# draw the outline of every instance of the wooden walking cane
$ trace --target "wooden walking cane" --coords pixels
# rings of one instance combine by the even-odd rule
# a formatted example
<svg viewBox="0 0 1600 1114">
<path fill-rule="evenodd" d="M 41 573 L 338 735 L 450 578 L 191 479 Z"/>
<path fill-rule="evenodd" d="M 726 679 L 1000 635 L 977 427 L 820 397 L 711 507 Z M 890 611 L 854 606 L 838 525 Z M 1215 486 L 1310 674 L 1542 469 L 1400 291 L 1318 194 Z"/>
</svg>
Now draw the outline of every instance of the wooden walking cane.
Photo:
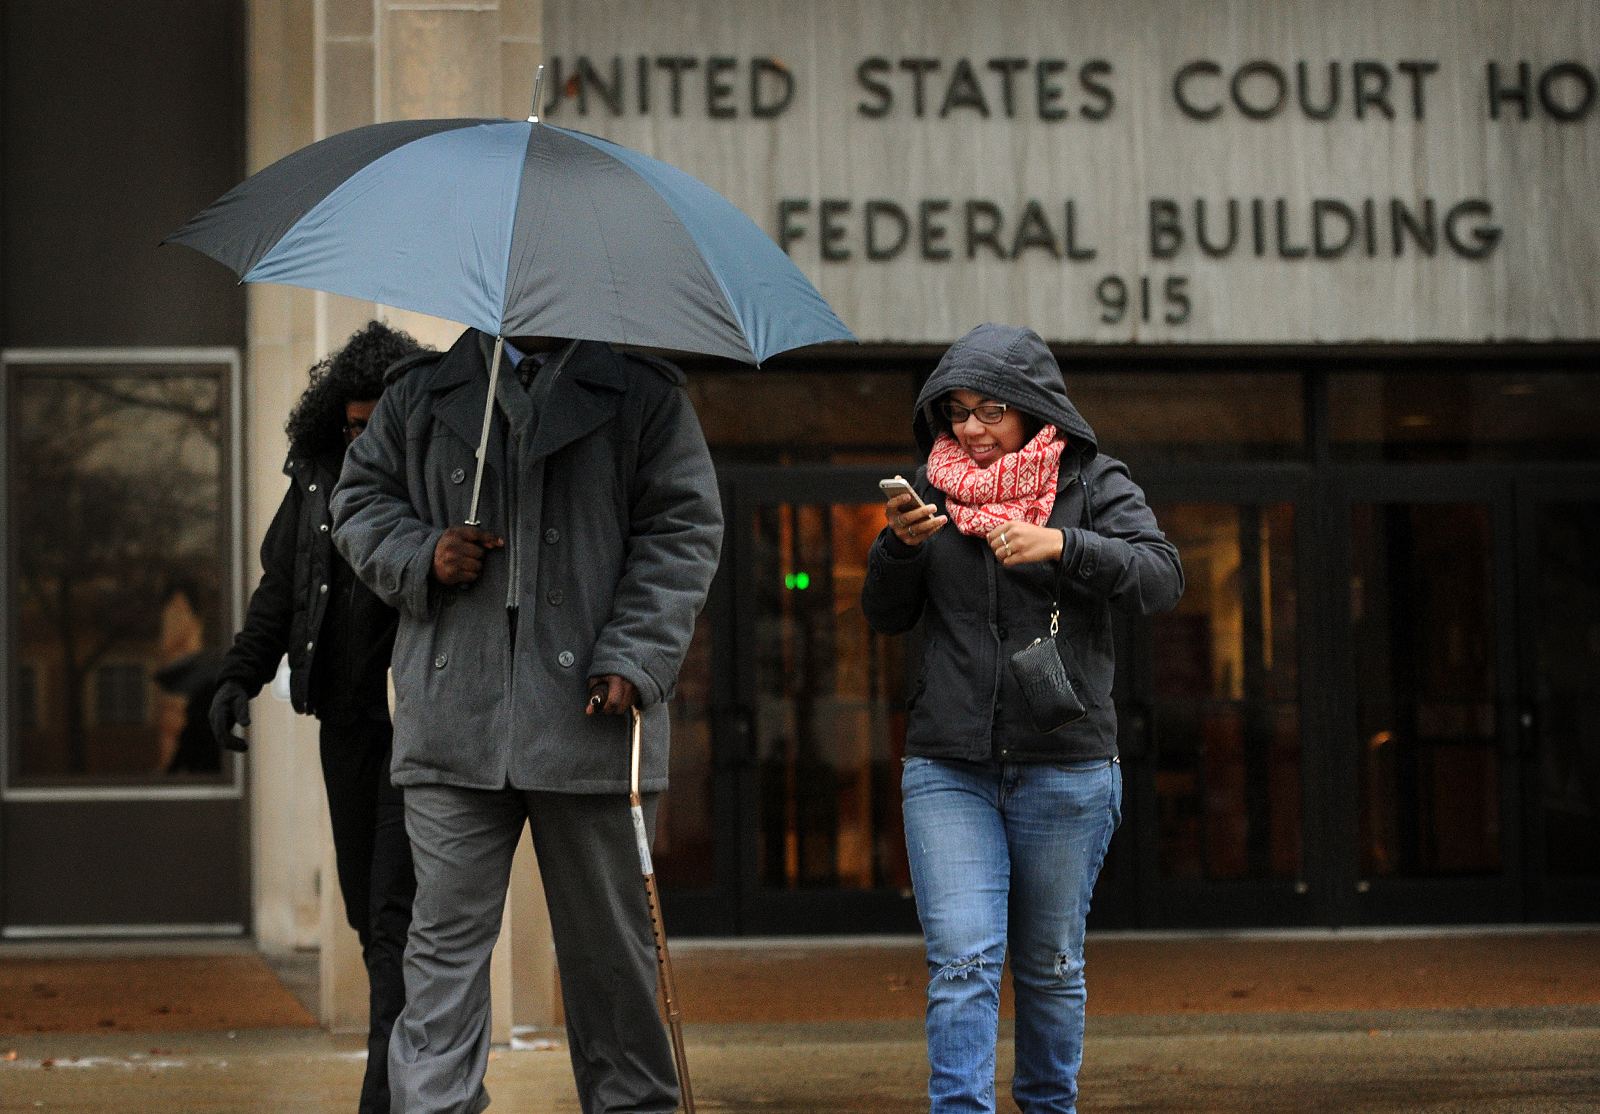
<svg viewBox="0 0 1600 1114">
<path fill-rule="evenodd" d="M 688 1114 L 696 1114 L 684 1046 L 676 990 L 650 851 L 650 843 L 643 815 L 639 788 L 641 744 L 641 715 L 638 707 L 632 707 L 630 805 L 641 869 L 643 874 L 654 938 L 658 967 L 658 975 L 681 1093 L 683 1110 Z"/>
</svg>

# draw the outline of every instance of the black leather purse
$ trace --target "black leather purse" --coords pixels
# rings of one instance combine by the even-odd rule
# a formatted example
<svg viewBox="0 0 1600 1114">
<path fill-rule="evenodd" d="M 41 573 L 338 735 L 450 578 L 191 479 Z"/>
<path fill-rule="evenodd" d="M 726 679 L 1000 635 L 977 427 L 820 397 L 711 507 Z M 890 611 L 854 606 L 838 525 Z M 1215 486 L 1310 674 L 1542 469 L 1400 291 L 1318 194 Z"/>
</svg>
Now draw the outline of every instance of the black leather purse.
<svg viewBox="0 0 1600 1114">
<path fill-rule="evenodd" d="M 1010 668 L 1027 702 L 1035 729 L 1044 733 L 1052 732 L 1087 716 L 1088 709 L 1080 693 L 1075 690 L 1056 641 L 1063 588 L 1065 553 L 1057 564 L 1055 587 L 1048 638 L 1039 638 L 1027 647 L 1013 654 L 1010 659 Z M 1079 479 L 1084 494 L 1083 529 L 1091 528 L 1092 519 L 1087 486 L 1080 472 Z"/>
</svg>

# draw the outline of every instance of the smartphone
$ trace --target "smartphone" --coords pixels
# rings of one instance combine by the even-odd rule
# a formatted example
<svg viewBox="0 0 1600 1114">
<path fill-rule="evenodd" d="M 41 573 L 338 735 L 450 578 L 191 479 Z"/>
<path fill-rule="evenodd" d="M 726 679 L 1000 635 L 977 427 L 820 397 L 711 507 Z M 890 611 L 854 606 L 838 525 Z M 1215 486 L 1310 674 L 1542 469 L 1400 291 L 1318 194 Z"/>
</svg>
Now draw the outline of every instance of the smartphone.
<svg viewBox="0 0 1600 1114">
<path fill-rule="evenodd" d="M 900 496 L 909 494 L 915 501 L 915 507 L 927 506 L 916 493 L 911 484 L 900 475 L 878 481 L 880 488 L 886 500 L 891 500 Z"/>
</svg>

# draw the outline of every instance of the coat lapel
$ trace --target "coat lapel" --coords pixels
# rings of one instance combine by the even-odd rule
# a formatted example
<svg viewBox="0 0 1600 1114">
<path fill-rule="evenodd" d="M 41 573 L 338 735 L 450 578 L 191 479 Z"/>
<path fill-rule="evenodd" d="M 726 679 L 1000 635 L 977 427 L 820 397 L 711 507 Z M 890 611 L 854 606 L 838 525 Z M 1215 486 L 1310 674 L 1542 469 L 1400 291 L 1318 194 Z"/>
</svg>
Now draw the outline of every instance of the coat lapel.
<svg viewBox="0 0 1600 1114">
<path fill-rule="evenodd" d="M 462 440 L 475 453 L 480 442 L 487 389 L 488 369 L 480 349 L 479 332 L 469 329 L 455 344 L 434 373 L 430 388 L 439 396 L 433 407 L 434 416 Z M 490 466 L 496 467 L 495 455 L 491 453 Z"/>
<path fill-rule="evenodd" d="M 628 380 L 627 373 L 608 344 L 584 341 L 576 346 L 539 411 L 537 431 L 528 453 L 529 461 L 547 457 L 605 424 L 615 415 Z M 482 352 L 476 331 L 471 331 L 454 346 L 435 374 L 432 389 L 442 392 L 434 408 L 435 416 L 475 451 L 480 440 L 488 380 L 487 358 Z M 507 421 L 502 406 L 495 406 L 495 422 Z M 504 361 L 500 370 L 502 381 L 513 371 Z M 489 453 L 489 468 L 498 468 L 497 454 Z"/>
<path fill-rule="evenodd" d="M 531 461 L 547 457 L 598 428 L 616 414 L 628 377 L 609 346 L 596 342 L 580 342 L 569 358 L 540 410 L 537 430 L 528 455 Z"/>
</svg>

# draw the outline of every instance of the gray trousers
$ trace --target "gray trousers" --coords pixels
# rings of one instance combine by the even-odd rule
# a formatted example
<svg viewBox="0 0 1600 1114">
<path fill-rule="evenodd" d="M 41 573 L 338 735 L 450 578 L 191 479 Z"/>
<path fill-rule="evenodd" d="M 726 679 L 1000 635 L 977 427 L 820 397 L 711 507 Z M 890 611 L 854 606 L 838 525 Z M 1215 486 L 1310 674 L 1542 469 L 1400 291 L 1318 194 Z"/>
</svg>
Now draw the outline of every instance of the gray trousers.
<svg viewBox="0 0 1600 1114">
<path fill-rule="evenodd" d="M 404 788 L 406 821 L 418 885 L 403 966 L 407 1003 L 390 1037 L 390 1078 L 393 1114 L 479 1114 L 491 1101 L 483 1084 L 491 1040 L 490 959 L 501 923 L 512 860 L 525 820 L 530 827 L 550 914 L 575 1081 L 584 1114 L 669 1114 L 679 1103 L 671 1046 L 659 1014 L 653 935 L 626 796 L 477 790 L 426 784 Z M 649 794 L 643 806 L 653 839 L 658 795 Z"/>
</svg>

